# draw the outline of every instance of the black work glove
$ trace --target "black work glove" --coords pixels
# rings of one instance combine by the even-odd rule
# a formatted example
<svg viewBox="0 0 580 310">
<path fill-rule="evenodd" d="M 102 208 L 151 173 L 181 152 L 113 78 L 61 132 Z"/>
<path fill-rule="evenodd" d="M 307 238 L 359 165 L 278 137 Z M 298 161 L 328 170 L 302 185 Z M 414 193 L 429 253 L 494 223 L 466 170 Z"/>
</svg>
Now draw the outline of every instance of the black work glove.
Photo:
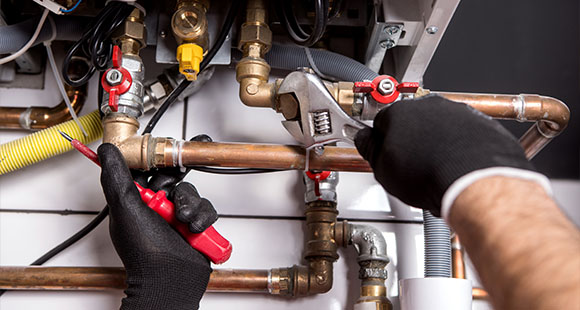
<svg viewBox="0 0 580 310">
<path fill-rule="evenodd" d="M 125 291 L 127 297 L 123 299 L 121 309 L 198 309 L 200 300 L 207 287 L 212 269 L 207 258 L 193 248 L 160 216 L 143 203 L 122 155 L 113 144 L 102 144 L 97 151 L 102 168 L 101 182 L 110 210 L 110 235 L 116 250 L 126 268 L 128 287 Z M 209 202 L 201 198 L 194 187 L 188 183 L 175 184 L 181 180 L 184 175 L 177 170 L 171 170 L 167 172 L 159 172 L 153 175 L 146 186 L 155 191 L 166 190 L 176 207 L 176 214 L 180 220 L 184 220 L 194 232 L 201 232 L 214 223 L 217 219 L 217 214 Z M 144 183 L 145 179 L 142 175 L 139 181 Z"/>
<path fill-rule="evenodd" d="M 442 197 L 454 181 L 471 172 L 481 169 L 495 167 L 507 167 L 534 170 L 533 166 L 526 158 L 522 148 L 514 137 L 502 125 L 465 104 L 451 101 L 438 96 L 427 96 L 419 99 L 399 101 L 384 109 L 375 118 L 373 128 L 361 130 L 356 136 L 355 143 L 359 152 L 370 164 L 377 180 L 386 190 L 407 204 L 431 211 L 435 216 L 440 216 Z"/>
</svg>

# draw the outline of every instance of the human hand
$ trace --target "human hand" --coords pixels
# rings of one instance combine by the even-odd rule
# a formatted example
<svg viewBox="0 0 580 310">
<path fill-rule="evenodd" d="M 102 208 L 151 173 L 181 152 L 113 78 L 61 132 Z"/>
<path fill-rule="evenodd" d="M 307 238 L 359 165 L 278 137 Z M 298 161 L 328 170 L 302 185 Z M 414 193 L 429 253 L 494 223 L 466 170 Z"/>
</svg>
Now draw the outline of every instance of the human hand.
<svg viewBox="0 0 580 310">
<path fill-rule="evenodd" d="M 143 203 L 123 157 L 119 150 L 112 144 L 103 144 L 97 149 L 102 169 L 101 182 L 110 211 L 110 235 L 116 250 L 126 268 L 128 288 L 126 290 L 127 297 L 123 299 L 122 309 L 197 309 L 208 284 L 211 268 L 208 259 L 194 249 L 160 216 Z M 168 171 L 154 173 L 150 180 L 146 180 L 151 174 L 142 174 L 137 178 L 141 185 L 156 191 L 163 190 L 169 194 L 170 199 L 174 202 L 178 219 L 187 223 L 192 232 L 199 233 L 213 224 L 217 219 L 217 214 L 209 201 L 200 197 L 194 186 L 188 183 L 179 183 L 185 174 L 173 169 Z"/>
<path fill-rule="evenodd" d="M 530 176 L 529 170 L 534 170 L 532 164 L 527 160 L 521 147 L 516 139 L 500 124 L 465 104 L 451 101 L 438 96 L 427 96 L 414 100 L 405 100 L 399 101 L 384 109 L 375 118 L 373 128 L 363 129 L 357 135 L 355 143 L 359 152 L 370 164 L 379 183 L 390 193 L 412 206 L 428 210 L 436 216 L 441 216 L 442 199 L 452 184 L 461 178 L 476 171 L 480 172 L 479 177 L 487 175 Z M 473 182 L 473 179 L 462 178 L 466 182 Z M 452 201 L 459 194 L 455 193 Z"/>
</svg>

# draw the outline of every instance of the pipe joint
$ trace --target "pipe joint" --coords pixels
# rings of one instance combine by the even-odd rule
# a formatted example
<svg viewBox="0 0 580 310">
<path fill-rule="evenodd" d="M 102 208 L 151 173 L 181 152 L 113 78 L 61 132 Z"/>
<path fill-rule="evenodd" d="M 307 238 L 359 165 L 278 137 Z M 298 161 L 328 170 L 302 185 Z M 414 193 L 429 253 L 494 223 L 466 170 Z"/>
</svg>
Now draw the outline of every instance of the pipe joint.
<svg viewBox="0 0 580 310">
<path fill-rule="evenodd" d="M 339 173 L 333 170 L 328 176 L 328 177 L 322 180 L 313 180 L 304 172 L 304 181 L 306 186 L 305 197 L 305 202 L 308 203 L 320 200 L 324 201 L 337 202 L 337 197 L 336 188 L 338 184 L 339 178 Z"/>
<path fill-rule="evenodd" d="M 352 244 L 359 254 L 357 260 L 359 264 L 366 261 L 375 261 L 388 263 L 389 259 L 387 255 L 387 245 L 383 235 L 382 235 L 381 231 L 374 227 L 369 225 L 357 224 L 349 224 L 350 236 L 349 244 Z"/>
<path fill-rule="evenodd" d="M 156 147 L 156 139 L 149 134 L 141 136 L 137 135 L 137 131 L 139 128 L 139 122 L 133 117 L 120 113 L 110 113 L 103 121 L 103 127 L 104 131 L 103 138 L 103 143 L 111 143 L 118 147 L 130 168 L 148 170 L 155 166 L 154 162 Z"/>
</svg>

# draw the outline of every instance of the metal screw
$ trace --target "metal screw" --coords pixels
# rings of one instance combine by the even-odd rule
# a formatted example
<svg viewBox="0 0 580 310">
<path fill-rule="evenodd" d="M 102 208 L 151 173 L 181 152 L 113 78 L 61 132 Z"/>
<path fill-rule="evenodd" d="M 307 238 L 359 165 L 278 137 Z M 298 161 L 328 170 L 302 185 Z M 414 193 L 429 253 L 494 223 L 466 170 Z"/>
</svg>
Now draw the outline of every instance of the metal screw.
<svg viewBox="0 0 580 310">
<path fill-rule="evenodd" d="M 165 30 L 161 30 L 160 35 L 161 38 L 165 38 L 166 36 L 166 31 Z"/>
<path fill-rule="evenodd" d="M 381 48 L 384 48 L 389 49 L 395 46 L 395 42 L 393 40 L 389 39 L 382 41 L 379 43 Z"/>
<path fill-rule="evenodd" d="M 395 26 L 389 26 L 384 29 L 384 31 L 390 35 L 394 35 L 394 34 L 398 33 L 399 29 L 399 27 Z"/>
<path fill-rule="evenodd" d="M 315 148 L 314 146 L 314 151 L 316 155 L 320 156 L 323 155 L 325 148 L 324 150 L 324 146 L 316 146 Z"/>
<path fill-rule="evenodd" d="M 438 27 L 436 26 L 431 26 L 427 28 L 426 27 L 426 32 L 429 34 L 436 34 L 438 31 Z"/>
<path fill-rule="evenodd" d="M 116 86 L 120 84 L 123 80 L 123 75 L 119 70 L 115 69 L 112 69 L 108 71 L 106 75 L 106 81 L 112 86 Z"/>
<path fill-rule="evenodd" d="M 388 95 L 392 93 L 394 89 L 394 84 L 390 79 L 386 78 L 381 81 L 378 86 L 377 89 L 381 95 Z"/>
</svg>

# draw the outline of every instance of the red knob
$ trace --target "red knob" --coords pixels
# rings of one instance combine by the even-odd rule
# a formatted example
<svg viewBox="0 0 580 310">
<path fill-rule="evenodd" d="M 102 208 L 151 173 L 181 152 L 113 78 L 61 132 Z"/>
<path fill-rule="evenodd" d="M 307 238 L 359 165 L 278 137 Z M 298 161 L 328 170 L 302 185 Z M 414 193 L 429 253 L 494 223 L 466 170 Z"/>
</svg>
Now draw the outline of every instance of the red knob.
<svg viewBox="0 0 580 310">
<path fill-rule="evenodd" d="M 399 97 L 400 93 L 415 93 L 419 87 L 419 83 L 413 82 L 398 83 L 396 79 L 387 75 L 380 75 L 370 82 L 354 82 L 353 92 L 358 93 L 369 93 L 376 102 L 387 104 L 394 102 Z"/>
<path fill-rule="evenodd" d="M 119 47 L 115 45 L 113 48 L 112 59 L 113 67 L 108 69 L 103 75 L 101 79 L 102 88 L 109 93 L 109 104 L 108 104 L 112 111 L 117 112 L 119 95 L 123 94 L 129 90 L 132 84 L 132 78 L 130 74 L 126 69 L 122 67 L 122 53 Z"/>
</svg>

